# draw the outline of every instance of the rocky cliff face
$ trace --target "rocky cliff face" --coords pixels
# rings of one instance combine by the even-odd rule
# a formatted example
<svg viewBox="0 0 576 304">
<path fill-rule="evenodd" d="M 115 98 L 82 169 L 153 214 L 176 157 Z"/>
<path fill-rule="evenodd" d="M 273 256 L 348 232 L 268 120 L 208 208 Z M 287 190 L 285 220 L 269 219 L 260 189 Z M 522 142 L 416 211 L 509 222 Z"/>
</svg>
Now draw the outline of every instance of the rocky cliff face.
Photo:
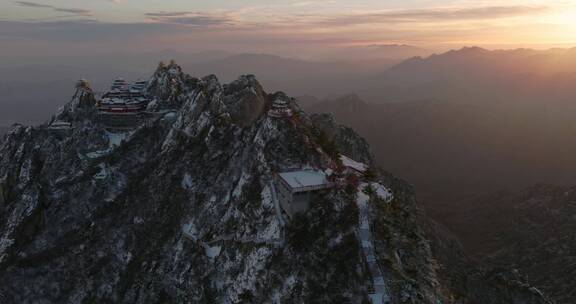
<svg viewBox="0 0 576 304">
<path fill-rule="evenodd" d="M 317 128 L 321 132 L 326 136 L 327 140 L 334 142 L 338 146 L 342 153 L 358 161 L 371 165 L 375 165 L 373 156 L 371 152 L 368 144 L 362 137 L 358 136 L 356 132 L 350 128 L 338 124 L 332 116 L 327 114 L 314 114 L 310 116 L 313 123 Z"/>
<path fill-rule="evenodd" d="M 149 83 L 148 92 L 155 99 L 148 107 L 152 117 L 133 131 L 112 132 L 93 120 L 95 99 L 89 88 L 80 85 L 73 99 L 55 119 L 71 122 L 74 130 L 65 136 L 53 134 L 46 126 L 33 127 L 15 126 L 0 143 L 0 292 L 3 303 L 369 303 L 371 272 L 359 236 L 359 197 L 365 198 L 369 205 L 367 216 L 374 237 L 370 245 L 382 270 L 385 297 L 389 303 L 450 303 L 450 296 L 438 275 L 438 267 L 419 221 L 414 194 L 408 185 L 389 176 L 373 177 L 369 188 L 351 181 L 342 183 L 314 201 L 311 210 L 287 223 L 279 216 L 275 204 L 273 178 L 276 172 L 296 168 L 330 169 L 340 166 L 338 153 L 342 151 L 359 160 L 374 164 L 366 143 L 351 130 L 339 126 L 329 119 L 312 119 L 299 110 L 290 119 L 275 119 L 264 114 L 273 99 L 284 99 L 297 111 L 294 101 L 281 93 L 267 95 L 252 75 L 223 86 L 213 76 L 197 79 L 184 74 L 177 65 L 160 66 Z M 381 192 L 389 193 L 393 199 L 383 199 Z"/>
<path fill-rule="evenodd" d="M 61 120 L 65 121 L 76 122 L 84 120 L 93 119 L 96 112 L 96 100 L 93 92 L 86 80 L 80 80 L 76 85 L 76 89 L 71 101 L 59 109 L 55 117 L 56 120 Z"/>
</svg>

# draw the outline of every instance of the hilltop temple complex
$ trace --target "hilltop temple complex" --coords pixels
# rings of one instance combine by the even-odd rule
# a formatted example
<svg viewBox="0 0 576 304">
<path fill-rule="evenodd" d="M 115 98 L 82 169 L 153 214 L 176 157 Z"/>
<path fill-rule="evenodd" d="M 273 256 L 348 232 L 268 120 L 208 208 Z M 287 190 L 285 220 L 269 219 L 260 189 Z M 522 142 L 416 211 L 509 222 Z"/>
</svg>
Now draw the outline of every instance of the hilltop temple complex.
<svg viewBox="0 0 576 304">
<path fill-rule="evenodd" d="M 147 106 L 150 101 L 146 94 L 145 90 L 147 85 L 147 81 L 138 81 L 132 84 L 128 84 L 124 79 L 118 78 L 113 83 L 109 91 L 102 95 L 101 99 L 97 102 L 98 114 L 98 121 L 103 123 L 107 126 L 121 128 L 128 128 L 138 124 L 141 121 Z"/>
</svg>

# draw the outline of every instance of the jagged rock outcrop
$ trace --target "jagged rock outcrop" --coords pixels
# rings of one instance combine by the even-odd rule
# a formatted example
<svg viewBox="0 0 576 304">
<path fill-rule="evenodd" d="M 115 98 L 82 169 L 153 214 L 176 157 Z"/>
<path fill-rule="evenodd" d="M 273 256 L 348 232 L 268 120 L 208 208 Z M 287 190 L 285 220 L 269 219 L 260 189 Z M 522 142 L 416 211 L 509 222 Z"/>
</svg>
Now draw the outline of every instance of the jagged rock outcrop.
<svg viewBox="0 0 576 304">
<path fill-rule="evenodd" d="M 157 98 L 149 105 L 149 109 L 153 111 L 157 111 L 169 108 L 176 108 L 180 106 L 182 102 L 183 91 L 185 88 L 185 81 L 195 81 L 192 78 L 183 73 L 181 67 L 172 62 L 168 66 L 161 62 L 159 65 L 150 82 L 147 90 L 151 96 L 155 96 Z"/>
<path fill-rule="evenodd" d="M 337 124 L 333 116 L 329 114 L 314 114 L 309 117 L 316 128 L 326 135 L 327 139 L 336 143 L 343 154 L 367 164 L 374 165 L 374 159 L 369 147 L 368 143 L 353 130 L 351 128 Z"/>
<path fill-rule="evenodd" d="M 373 164 L 368 145 L 351 130 L 337 125 L 331 120 L 321 126 L 298 110 L 293 100 L 289 100 L 296 113 L 293 117 L 277 119 L 264 114 L 270 102 L 278 98 L 290 99 L 281 93 L 267 95 L 252 75 L 222 87 L 214 76 L 197 79 L 184 74 L 177 65 L 159 66 L 149 83 L 148 92 L 154 99 L 148 110 L 154 112 L 150 119 L 134 130 L 114 133 L 81 113 L 90 112 L 94 94 L 82 87 L 58 117 L 62 119 L 83 120 L 64 136 L 54 136 L 47 127 L 14 127 L 0 144 L 0 178 L 4 200 L 0 205 L 0 293 L 6 303 L 367 303 L 371 278 L 366 257 L 358 238 L 359 214 L 357 200 L 360 195 L 370 202 L 368 220 L 375 236 L 372 242 L 376 253 L 371 265 L 381 264 L 387 299 L 392 303 L 441 303 L 447 300 L 439 280 L 431 249 L 417 220 L 418 212 L 413 192 L 407 184 L 388 176 L 371 180 L 368 188 L 345 179 L 314 202 L 309 212 L 297 216 L 285 226 L 278 216 L 272 181 L 275 173 L 295 168 L 329 169 L 341 166 L 336 150 L 358 160 Z M 381 192 L 391 192 L 392 201 L 382 198 Z"/>
<path fill-rule="evenodd" d="M 73 122 L 74 121 L 79 121 L 93 118 L 96 111 L 96 100 L 93 92 L 89 84 L 86 80 L 80 80 L 76 85 L 76 89 L 71 101 L 61 108 L 59 110 L 55 118 L 57 120 Z"/>
<path fill-rule="evenodd" d="M 224 86 L 223 95 L 224 93 L 223 100 L 230 110 L 234 122 L 242 126 L 249 126 L 263 114 L 267 103 L 267 97 L 259 83 L 253 75 L 241 76 L 238 80 Z"/>
</svg>

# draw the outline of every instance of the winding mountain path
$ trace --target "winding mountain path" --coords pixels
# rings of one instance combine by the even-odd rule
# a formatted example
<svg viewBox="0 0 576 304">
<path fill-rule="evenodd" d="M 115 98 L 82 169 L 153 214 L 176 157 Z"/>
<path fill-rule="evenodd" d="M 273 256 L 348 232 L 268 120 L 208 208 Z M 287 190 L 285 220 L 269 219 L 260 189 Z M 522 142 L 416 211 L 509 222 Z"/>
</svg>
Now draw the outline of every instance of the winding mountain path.
<svg viewBox="0 0 576 304">
<path fill-rule="evenodd" d="M 370 228 L 369 204 L 368 203 L 370 197 L 362 191 L 366 185 L 361 183 L 357 193 L 357 205 L 359 209 L 359 227 L 357 231 L 358 237 L 361 242 L 361 248 L 367 262 L 371 277 L 371 283 L 372 287 L 369 294 L 371 302 L 374 304 L 382 304 L 391 303 L 388 289 L 384 275 L 377 260 Z"/>
</svg>

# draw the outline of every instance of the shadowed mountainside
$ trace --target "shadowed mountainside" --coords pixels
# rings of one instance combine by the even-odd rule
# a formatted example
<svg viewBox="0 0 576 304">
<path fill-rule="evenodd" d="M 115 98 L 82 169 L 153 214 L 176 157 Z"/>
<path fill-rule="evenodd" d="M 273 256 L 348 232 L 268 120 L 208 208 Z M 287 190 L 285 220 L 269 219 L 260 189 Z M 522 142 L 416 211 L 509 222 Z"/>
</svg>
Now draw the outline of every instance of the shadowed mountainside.
<svg viewBox="0 0 576 304">
<path fill-rule="evenodd" d="M 572 119 L 576 114 L 576 104 L 530 104 L 526 105 L 485 103 L 476 105 L 437 101 L 422 101 L 386 104 L 372 104 L 364 102 L 355 94 L 338 99 L 316 103 L 304 107 L 313 112 L 326 112 L 334 114 L 337 120 L 352 127 L 365 137 L 373 147 L 378 161 L 397 174 L 415 183 L 419 190 L 436 189 L 441 185 L 449 188 L 459 186 L 449 192 L 465 190 L 474 194 L 509 188 L 519 188 L 542 182 L 557 183 L 570 183 L 576 181 L 572 173 L 576 167 L 576 160 L 572 156 L 576 151 L 576 145 L 567 140 L 576 133 L 576 122 Z"/>
<path fill-rule="evenodd" d="M 313 103 L 305 108 L 311 112 L 328 112 L 333 114 L 338 121 L 353 128 L 370 143 L 378 163 L 396 175 L 406 179 L 415 185 L 420 200 L 429 214 L 446 225 L 460 237 L 466 249 L 471 253 L 484 252 L 491 250 L 462 217 L 467 211 L 485 207 L 475 199 L 500 190 L 515 191 L 539 183 L 562 184 L 576 183 L 573 173 L 576 168 L 576 144 L 569 140 L 576 134 L 576 104 L 537 104 L 525 105 L 484 103 L 475 105 L 435 101 L 426 101 L 386 104 L 372 104 L 364 102 L 356 96 L 352 95 L 335 100 Z"/>
<path fill-rule="evenodd" d="M 499 267 L 514 267 L 524 274 L 538 287 L 558 303 L 571 304 L 576 296 L 572 279 L 576 274 L 576 262 L 573 254 L 576 250 L 576 241 L 574 231 L 576 227 L 576 188 L 545 185 L 537 185 L 516 193 L 497 193 L 479 198 L 472 204 L 467 204 L 468 209 L 461 212 L 460 217 L 462 230 L 470 235 L 474 234 L 479 243 L 479 249 L 478 256 L 484 257 L 484 264 Z"/>
</svg>

